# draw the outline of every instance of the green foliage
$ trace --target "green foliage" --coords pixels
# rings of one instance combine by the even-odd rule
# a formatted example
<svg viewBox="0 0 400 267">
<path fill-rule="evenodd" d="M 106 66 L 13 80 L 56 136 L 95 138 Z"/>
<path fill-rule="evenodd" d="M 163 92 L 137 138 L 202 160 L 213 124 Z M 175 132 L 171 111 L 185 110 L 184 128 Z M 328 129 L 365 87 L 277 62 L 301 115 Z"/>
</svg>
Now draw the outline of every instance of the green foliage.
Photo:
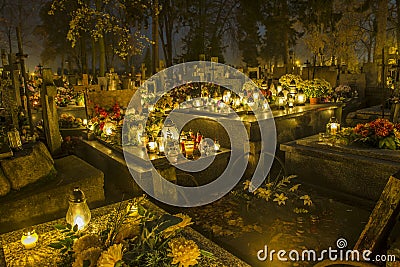
<svg viewBox="0 0 400 267">
<path fill-rule="evenodd" d="M 109 0 L 83 1 L 79 0 L 72 4 L 63 0 L 52 0 L 48 15 L 53 16 L 61 12 L 65 13 L 62 17 L 68 16 L 68 24 L 64 25 L 63 29 L 67 29 L 67 32 L 62 39 L 66 38 L 71 42 L 71 46 L 74 47 L 88 35 L 96 41 L 105 37 L 112 41 L 112 51 L 123 59 L 132 54 L 136 55 L 141 53 L 145 47 L 150 42 L 148 38 L 140 33 L 140 31 L 134 26 L 140 26 L 137 20 L 141 20 L 145 17 L 138 14 L 145 14 L 150 6 L 144 1 L 137 0 L 124 3 L 127 1 L 107 1 Z"/>
<path fill-rule="evenodd" d="M 332 92 L 332 88 L 330 84 L 330 83 L 323 79 L 321 79 L 315 78 L 317 79 L 310 80 L 306 80 L 299 83 L 299 88 L 303 89 L 305 95 L 309 98 L 315 98 L 319 97 L 326 96 Z"/>
<path fill-rule="evenodd" d="M 298 176 L 295 175 L 283 176 L 281 178 L 277 177 L 276 179 L 270 179 L 270 175 L 264 185 L 258 188 L 251 193 L 259 198 L 263 199 L 268 202 L 271 200 L 279 205 L 286 205 L 286 202 L 290 200 L 298 200 L 302 201 L 303 207 L 301 208 L 296 208 L 293 210 L 297 213 L 307 213 L 308 211 L 307 206 L 311 206 L 312 202 L 311 198 L 307 195 L 299 195 L 298 189 L 302 184 L 292 184 L 292 179 L 294 179 Z M 247 180 L 244 183 L 244 190 L 253 190 L 251 182 Z"/>
<path fill-rule="evenodd" d="M 73 261 L 73 249 L 72 249 L 74 241 L 75 240 L 81 236 L 81 235 L 78 231 L 78 224 L 73 227 L 69 224 L 65 225 L 57 224 L 53 227 L 60 231 L 64 236 L 64 238 L 56 242 L 51 243 L 50 242 L 49 247 L 60 250 L 60 252 L 62 255 L 62 265 L 60 266 L 71 266 Z"/>
<path fill-rule="evenodd" d="M 281 76 L 279 80 L 279 82 L 281 85 L 283 89 L 289 89 L 291 82 L 294 81 L 296 85 L 296 86 L 300 86 L 303 81 L 301 77 L 298 75 L 290 74 L 286 74 L 282 76 Z"/>
<path fill-rule="evenodd" d="M 60 249 L 62 254 L 66 254 L 71 252 L 72 250 L 73 241 L 79 237 L 78 230 L 78 224 L 73 227 L 69 224 L 66 225 L 66 226 L 58 224 L 53 227 L 65 235 L 65 238 L 56 242 L 49 244 L 49 246 L 56 249 Z"/>
<path fill-rule="evenodd" d="M 139 205 L 138 213 L 141 219 L 141 232 L 138 240 L 130 241 L 129 244 L 128 252 L 124 254 L 123 260 L 130 266 L 171 266 L 171 260 L 168 256 L 168 242 L 180 232 L 184 228 L 177 225 L 182 223 L 183 219 L 179 217 L 167 214 L 161 216 L 157 216 L 149 211 L 140 206 Z M 172 228 L 174 229 L 172 233 L 166 232 L 167 230 Z"/>
</svg>

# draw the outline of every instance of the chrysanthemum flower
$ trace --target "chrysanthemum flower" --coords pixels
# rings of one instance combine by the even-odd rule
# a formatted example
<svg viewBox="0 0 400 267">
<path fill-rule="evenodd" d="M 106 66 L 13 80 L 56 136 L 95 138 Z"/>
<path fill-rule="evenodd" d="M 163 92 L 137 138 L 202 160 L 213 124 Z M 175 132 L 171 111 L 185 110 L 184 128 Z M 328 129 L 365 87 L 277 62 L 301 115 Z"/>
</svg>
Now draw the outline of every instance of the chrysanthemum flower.
<svg viewBox="0 0 400 267">
<path fill-rule="evenodd" d="M 197 245 L 193 240 L 188 240 L 182 237 L 178 237 L 180 238 L 175 238 L 171 240 L 168 244 L 171 250 L 171 253 L 167 255 L 173 258 L 172 263 L 173 264 L 179 264 L 179 267 L 186 267 L 190 266 L 195 265 L 198 263 L 197 259 L 199 258 L 200 254 L 200 250 Z"/>
<path fill-rule="evenodd" d="M 73 251 L 76 253 L 81 253 L 81 252 L 90 248 L 96 247 L 100 247 L 102 244 L 99 236 L 94 234 L 88 234 L 81 237 L 74 241 L 73 247 Z"/>
<path fill-rule="evenodd" d="M 97 267 L 114 267 L 116 263 L 117 263 L 122 260 L 122 248 L 123 248 L 122 244 L 114 244 L 114 245 L 110 247 L 105 251 L 102 253 L 97 263 Z"/>
</svg>

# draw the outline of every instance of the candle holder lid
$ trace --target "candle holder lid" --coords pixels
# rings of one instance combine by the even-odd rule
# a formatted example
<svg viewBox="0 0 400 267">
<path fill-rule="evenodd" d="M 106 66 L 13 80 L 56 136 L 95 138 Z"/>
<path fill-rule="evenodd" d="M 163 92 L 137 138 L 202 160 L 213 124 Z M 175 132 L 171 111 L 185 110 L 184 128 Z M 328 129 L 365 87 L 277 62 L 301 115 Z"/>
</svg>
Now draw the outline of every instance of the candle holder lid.
<svg viewBox="0 0 400 267">
<path fill-rule="evenodd" d="M 86 201 L 85 195 L 84 195 L 83 191 L 78 188 L 80 187 L 75 187 L 69 197 L 69 201 L 73 203 L 81 203 Z"/>
</svg>

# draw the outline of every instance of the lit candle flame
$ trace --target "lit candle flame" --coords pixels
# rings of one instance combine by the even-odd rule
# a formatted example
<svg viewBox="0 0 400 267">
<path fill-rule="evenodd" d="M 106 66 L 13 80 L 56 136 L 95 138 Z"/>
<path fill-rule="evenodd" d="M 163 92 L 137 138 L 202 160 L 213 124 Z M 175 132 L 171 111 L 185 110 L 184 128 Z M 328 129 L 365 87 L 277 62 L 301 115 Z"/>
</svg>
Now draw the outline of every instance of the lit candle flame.
<svg viewBox="0 0 400 267">
<path fill-rule="evenodd" d="M 74 220 L 74 225 L 77 225 L 78 226 L 78 230 L 82 230 L 84 228 L 85 224 L 84 220 L 81 216 L 77 215 Z"/>
</svg>

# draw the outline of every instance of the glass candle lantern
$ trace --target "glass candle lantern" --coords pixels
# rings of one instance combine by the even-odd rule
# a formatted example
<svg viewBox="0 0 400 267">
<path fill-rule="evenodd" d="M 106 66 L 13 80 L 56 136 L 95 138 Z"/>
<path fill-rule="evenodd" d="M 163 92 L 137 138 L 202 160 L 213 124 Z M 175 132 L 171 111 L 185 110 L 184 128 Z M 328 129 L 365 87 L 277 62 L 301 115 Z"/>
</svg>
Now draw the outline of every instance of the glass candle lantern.
<svg viewBox="0 0 400 267">
<path fill-rule="evenodd" d="M 214 143 L 214 151 L 217 152 L 220 150 L 220 144 L 218 140 L 215 140 Z"/>
<path fill-rule="evenodd" d="M 79 189 L 79 187 L 75 187 L 72 192 L 69 198 L 69 207 L 66 215 L 66 219 L 67 223 L 74 227 L 76 226 L 79 230 L 84 230 L 87 226 L 90 221 L 91 217 L 91 213 L 87 204 L 85 196 L 82 190 Z"/>
<path fill-rule="evenodd" d="M 163 155 L 165 152 L 165 146 L 164 139 L 162 135 L 160 135 L 157 137 L 157 141 L 158 151 L 160 155 Z"/>
<path fill-rule="evenodd" d="M 260 87 L 261 87 L 262 90 L 267 90 L 268 89 L 268 85 L 266 81 L 264 79 L 263 82 L 262 82 Z"/>
<path fill-rule="evenodd" d="M 269 110 L 269 105 L 268 100 L 265 99 L 263 103 L 263 110 Z"/>
<path fill-rule="evenodd" d="M 191 159 L 193 159 L 194 143 L 194 141 L 192 140 L 186 140 L 184 144 L 185 148 L 186 158 Z"/>
<path fill-rule="evenodd" d="M 115 126 L 112 122 L 108 122 L 104 124 L 103 130 L 104 134 L 108 136 L 112 135 L 114 130 L 115 130 Z"/>
<path fill-rule="evenodd" d="M 38 238 L 38 234 L 34 231 L 36 230 L 28 230 L 24 232 L 22 237 L 21 238 L 21 243 L 24 245 L 25 249 L 30 249 L 34 248 L 37 244 Z"/>
<path fill-rule="evenodd" d="M 293 94 L 288 94 L 288 101 L 287 99 L 288 106 L 289 108 L 293 108 L 294 107 L 295 99 L 292 95 Z"/>
<path fill-rule="evenodd" d="M 298 105 L 305 105 L 306 99 L 306 95 L 305 95 L 303 90 L 301 88 L 298 92 L 297 96 L 296 101 Z"/>
<path fill-rule="evenodd" d="M 253 92 L 253 98 L 256 103 L 258 101 L 260 96 L 258 90 L 257 90 Z"/>
<path fill-rule="evenodd" d="M 223 94 L 222 101 L 223 99 L 223 102 L 227 104 L 230 103 L 231 93 L 229 90 L 225 90 Z"/>
<path fill-rule="evenodd" d="M 292 80 L 289 86 L 289 94 L 292 95 L 292 96 L 295 100 L 297 94 L 297 90 L 296 83 L 294 80 Z"/>
<path fill-rule="evenodd" d="M 147 145 L 147 148 L 150 153 L 154 153 L 157 152 L 157 142 L 155 141 L 149 141 Z"/>
<path fill-rule="evenodd" d="M 201 98 L 197 98 L 193 100 L 193 106 L 195 107 L 199 107 L 203 106 L 203 100 Z"/>
<path fill-rule="evenodd" d="M 285 107 L 286 103 L 286 99 L 282 91 L 280 91 L 277 96 L 276 101 L 276 105 L 279 106 L 277 107 L 281 109 Z"/>
<path fill-rule="evenodd" d="M 255 106 L 255 102 L 253 97 L 250 96 L 247 100 L 247 105 L 251 107 L 254 107 Z"/>
<path fill-rule="evenodd" d="M 236 106 L 236 108 L 240 106 L 241 102 L 240 98 L 238 97 L 236 99 L 235 97 L 234 103 L 233 101 L 235 108 Z"/>
<path fill-rule="evenodd" d="M 330 135 L 336 135 L 340 130 L 340 125 L 336 118 L 335 117 L 331 117 L 327 125 L 326 126 L 326 133 Z"/>
<path fill-rule="evenodd" d="M 271 91 L 271 95 L 275 97 L 277 94 L 277 89 L 276 89 L 274 84 L 272 83 L 269 90 Z"/>
<path fill-rule="evenodd" d="M 172 140 L 179 141 L 179 133 L 177 128 L 173 121 L 169 118 L 167 118 L 164 123 L 164 127 L 162 129 L 162 134 L 164 138 L 165 141 Z"/>
<path fill-rule="evenodd" d="M 18 131 L 16 128 L 13 128 L 13 129 L 7 132 L 7 135 L 9 143 L 11 149 L 18 150 L 22 149 L 22 144 L 19 132 Z"/>
<path fill-rule="evenodd" d="M 276 92 L 278 94 L 283 90 L 281 85 L 280 83 L 277 85 Z"/>
<path fill-rule="evenodd" d="M 177 146 L 172 146 L 168 151 L 167 156 L 168 160 L 172 163 L 177 163 L 178 159 L 179 152 L 177 148 L 175 147 Z"/>
</svg>

